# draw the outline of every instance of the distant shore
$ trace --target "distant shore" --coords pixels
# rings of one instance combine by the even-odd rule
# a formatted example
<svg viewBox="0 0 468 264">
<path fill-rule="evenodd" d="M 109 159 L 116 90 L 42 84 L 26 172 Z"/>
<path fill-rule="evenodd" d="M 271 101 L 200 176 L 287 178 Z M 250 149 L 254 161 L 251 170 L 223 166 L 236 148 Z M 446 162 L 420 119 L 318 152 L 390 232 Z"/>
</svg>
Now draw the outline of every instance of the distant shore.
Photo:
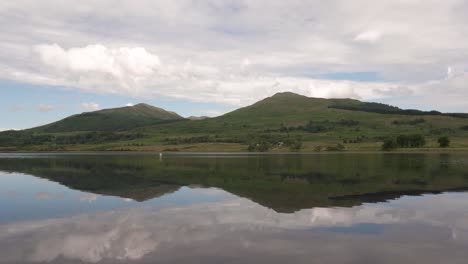
<svg viewBox="0 0 468 264">
<path fill-rule="evenodd" d="M 468 149 L 464 148 L 454 148 L 450 149 L 411 149 L 387 151 L 377 150 L 354 150 L 332 151 L 277 151 L 259 152 L 237 151 L 161 151 L 145 150 L 147 151 L 137 150 L 125 150 L 121 151 L 115 150 L 90 151 L 86 150 L 75 150 L 53 151 L 29 151 L 21 150 L 11 151 L 0 150 L 0 155 L 7 155 L 11 154 L 16 155 L 53 155 L 57 154 L 64 155 L 90 155 L 113 154 L 111 155 L 120 154 L 124 155 L 126 154 L 157 155 L 161 154 L 166 155 L 296 155 L 300 154 L 304 155 L 323 154 L 433 154 L 468 153 Z"/>
</svg>

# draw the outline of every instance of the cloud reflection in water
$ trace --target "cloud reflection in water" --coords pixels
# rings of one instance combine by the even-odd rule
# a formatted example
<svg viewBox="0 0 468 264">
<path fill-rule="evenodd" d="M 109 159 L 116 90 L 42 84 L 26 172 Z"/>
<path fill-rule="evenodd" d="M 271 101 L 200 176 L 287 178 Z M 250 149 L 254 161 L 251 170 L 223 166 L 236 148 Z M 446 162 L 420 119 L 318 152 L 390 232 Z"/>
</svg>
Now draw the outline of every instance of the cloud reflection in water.
<svg viewBox="0 0 468 264">
<path fill-rule="evenodd" d="M 328 263 L 434 263 L 449 259 L 454 263 L 462 263 L 468 255 L 464 249 L 468 244 L 468 210 L 468 194 L 460 193 L 437 194 L 418 197 L 405 197 L 388 203 L 368 204 L 351 208 L 318 208 L 302 210 L 292 214 L 282 214 L 261 206 L 247 199 L 234 197 L 228 200 L 158 208 L 150 206 L 127 208 L 62 218 L 23 222 L 0 226 L 0 256 L 0 263 L 23 262 L 47 262 L 80 261 L 92 263 L 110 263 L 116 261 L 144 263 L 156 260 L 163 262 L 190 262 L 197 259 L 203 262 L 260 262 L 281 263 L 291 258 L 300 263 L 310 263 L 311 259 Z M 378 229 L 379 233 L 365 232 L 371 226 Z M 218 189 L 197 189 L 201 192 L 222 191 Z"/>
</svg>

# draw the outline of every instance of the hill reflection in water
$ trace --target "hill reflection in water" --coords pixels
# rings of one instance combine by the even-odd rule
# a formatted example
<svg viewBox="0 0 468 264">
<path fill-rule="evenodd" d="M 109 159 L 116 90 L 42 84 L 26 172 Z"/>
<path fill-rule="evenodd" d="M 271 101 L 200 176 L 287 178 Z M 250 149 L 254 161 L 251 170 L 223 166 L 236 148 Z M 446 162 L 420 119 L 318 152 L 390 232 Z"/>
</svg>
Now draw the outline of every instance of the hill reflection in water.
<svg viewBox="0 0 468 264">
<path fill-rule="evenodd" d="M 15 156 L 0 158 L 0 246 L 0 263 L 292 263 L 444 263 L 465 263 L 467 257 L 468 233 L 468 194 L 460 191 L 467 187 L 468 178 L 466 168 L 468 154 L 410 154 L 406 155 L 360 154 L 333 154 L 325 155 L 213 156 L 174 155 L 162 158 L 152 155 L 101 155 Z"/>
<path fill-rule="evenodd" d="M 248 199 L 279 212 L 293 212 L 304 208 L 337 206 L 346 207 L 359 205 L 365 202 L 378 202 L 396 198 L 404 194 L 415 195 L 426 193 L 434 193 L 452 190 L 463 190 L 468 187 L 468 155 L 458 154 L 328 154 L 326 155 L 243 155 L 214 156 L 202 155 L 168 155 L 161 160 L 155 155 L 71 155 L 0 158 L 0 170 L 8 172 L 20 172 L 51 180 L 73 189 L 99 194 L 116 196 L 141 201 L 152 199 L 178 190 L 181 186 L 204 187 L 215 187 Z"/>
</svg>

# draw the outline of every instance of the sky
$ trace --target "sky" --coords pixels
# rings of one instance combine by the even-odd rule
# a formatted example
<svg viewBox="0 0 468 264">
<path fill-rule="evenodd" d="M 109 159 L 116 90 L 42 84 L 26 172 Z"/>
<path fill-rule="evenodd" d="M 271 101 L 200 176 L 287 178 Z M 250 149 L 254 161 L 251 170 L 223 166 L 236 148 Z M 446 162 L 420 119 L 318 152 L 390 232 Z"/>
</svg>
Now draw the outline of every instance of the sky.
<svg viewBox="0 0 468 264">
<path fill-rule="evenodd" d="M 72 114 L 145 102 L 186 116 L 199 115 L 217 116 L 280 92 L 289 91 L 313 97 L 336 98 L 348 98 L 387 103 L 401 107 L 448 112 L 468 112 L 468 4 L 468 0 L 306 0 L 176 0 L 85 0 L 81 1 L 57 0 L 16 0 L 0 2 L 0 130 L 27 128 L 58 120 Z"/>
</svg>

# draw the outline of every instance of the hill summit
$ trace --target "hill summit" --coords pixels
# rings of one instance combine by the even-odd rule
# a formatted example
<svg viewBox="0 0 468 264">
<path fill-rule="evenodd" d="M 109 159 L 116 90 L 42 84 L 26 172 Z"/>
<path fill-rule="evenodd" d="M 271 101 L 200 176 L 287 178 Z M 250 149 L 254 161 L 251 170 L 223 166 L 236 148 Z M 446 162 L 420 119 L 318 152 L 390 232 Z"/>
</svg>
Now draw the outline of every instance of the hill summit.
<svg viewBox="0 0 468 264">
<path fill-rule="evenodd" d="M 437 111 L 424 111 L 413 109 L 405 109 L 381 103 L 368 102 L 344 98 L 329 99 L 309 97 L 289 92 L 281 92 L 252 104 L 217 117 L 207 118 L 183 118 L 176 113 L 146 104 L 108 109 L 74 115 L 54 123 L 22 131 L 6 131 L 0 133 L 0 149 L 11 150 L 112 150 L 197 151 L 265 151 L 271 148 L 278 151 L 284 151 L 289 149 L 309 151 L 334 150 L 348 149 L 353 150 L 380 150 L 384 140 L 409 137 L 423 139 L 429 147 L 437 147 L 440 137 L 450 137 L 450 147 L 467 148 L 468 113 L 444 113 Z"/>
<path fill-rule="evenodd" d="M 136 105 L 117 108 L 105 109 L 92 112 L 87 112 L 71 116 L 56 122 L 42 126 L 30 129 L 30 131 L 37 132 L 45 132 L 49 133 L 83 131 L 106 131 L 125 130 L 148 125 L 152 125 L 169 121 L 180 120 L 185 119 L 178 114 L 163 109 L 146 104 L 141 103 Z"/>
</svg>

